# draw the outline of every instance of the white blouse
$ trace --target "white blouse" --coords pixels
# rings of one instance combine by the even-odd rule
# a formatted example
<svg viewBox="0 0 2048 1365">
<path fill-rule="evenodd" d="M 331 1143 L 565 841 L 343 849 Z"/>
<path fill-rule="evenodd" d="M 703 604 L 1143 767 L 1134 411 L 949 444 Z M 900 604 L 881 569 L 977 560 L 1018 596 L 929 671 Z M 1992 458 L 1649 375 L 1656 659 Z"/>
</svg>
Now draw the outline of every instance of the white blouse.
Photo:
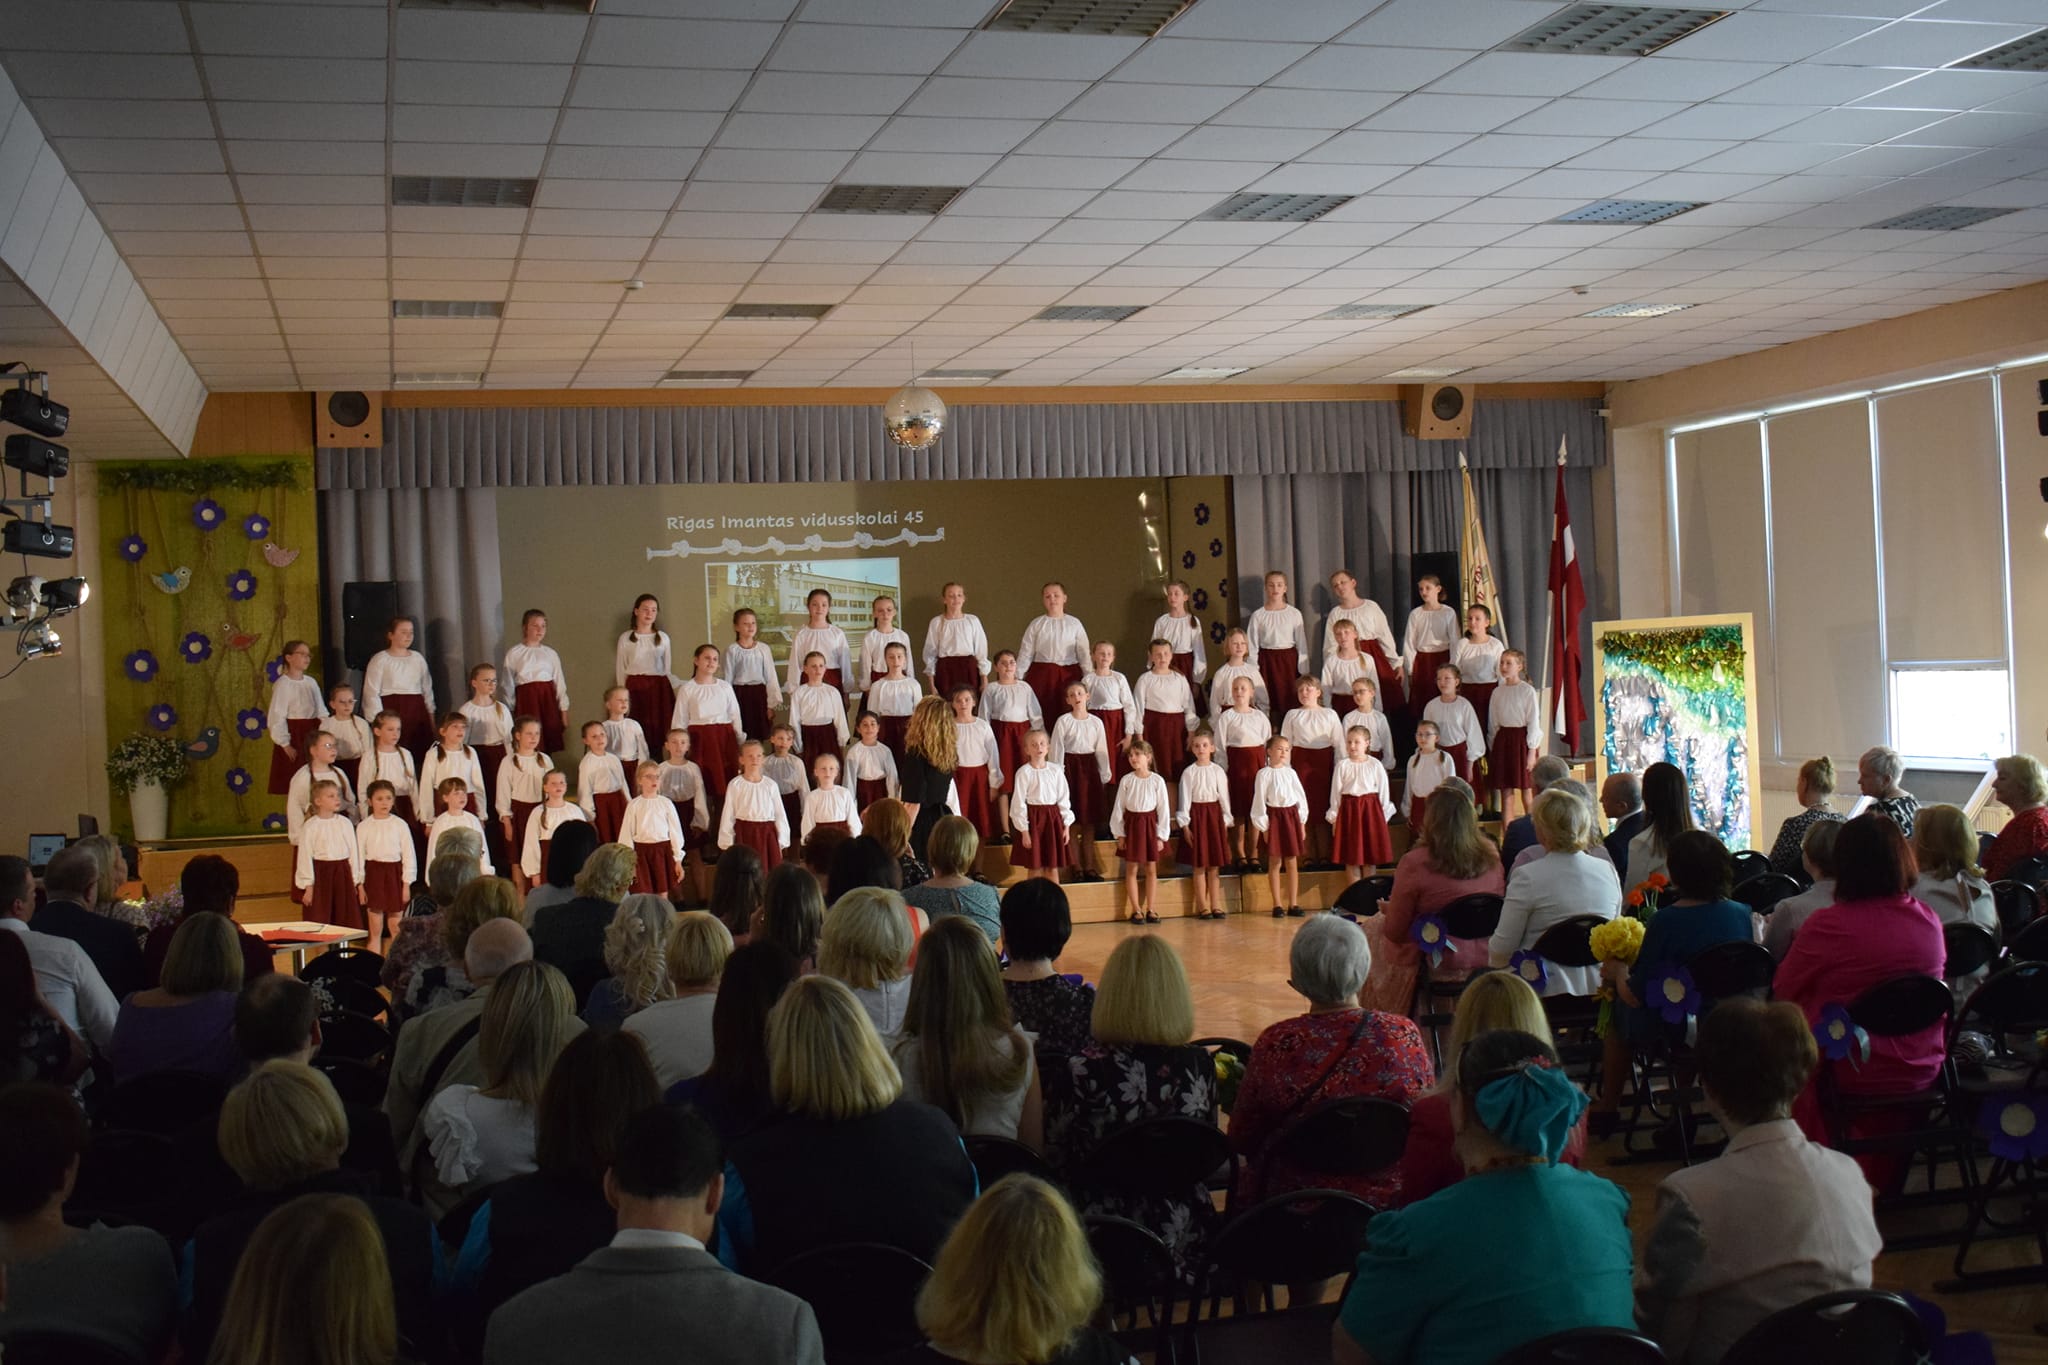
<svg viewBox="0 0 2048 1365">
<path fill-rule="evenodd" d="M 1011 779 L 1011 817 L 1014 828 L 1028 832 L 1030 806 L 1056 806 L 1061 813 L 1063 825 L 1071 826 L 1075 819 L 1071 806 L 1070 794 L 1064 771 L 1048 762 L 1042 766 L 1022 765 Z"/>
<path fill-rule="evenodd" d="M 422 1117 L 422 1128 L 441 1183 L 454 1190 L 480 1189 L 537 1169 L 535 1158 L 536 1131 L 534 1110 L 514 1100 L 484 1096 L 478 1087 L 465 1084 L 446 1085 L 433 1099 Z"/>
<path fill-rule="evenodd" d="M 601 722 L 607 738 L 607 753 L 619 760 L 623 768 L 654 757 L 644 730 L 638 721 L 626 716 L 617 718 L 608 718 Z"/>
<path fill-rule="evenodd" d="M 1213 717 L 1212 732 L 1219 747 L 1225 750 L 1247 748 L 1263 749 L 1272 736 L 1273 729 L 1269 718 L 1263 710 L 1239 711 L 1227 708 Z"/>
<path fill-rule="evenodd" d="M 1532 756 L 1542 751 L 1544 728 L 1539 694 L 1531 684 L 1524 681 L 1499 686 L 1491 696 L 1487 723 L 1489 742 L 1503 729 L 1525 728 L 1529 751 Z"/>
<path fill-rule="evenodd" d="M 940 658 L 966 657 L 973 658 L 981 675 L 986 678 L 991 669 L 987 636 L 977 616 L 963 613 L 960 617 L 950 619 L 942 615 L 931 618 L 926 634 L 922 657 L 926 677 L 935 677 L 937 663 Z"/>
<path fill-rule="evenodd" d="M 1294 747 L 1310 749 L 1342 749 L 1344 724 L 1336 713 L 1326 707 L 1311 708 L 1299 706 L 1289 712 L 1282 722 L 1281 733 Z"/>
<path fill-rule="evenodd" d="M 1340 620 L 1349 620 L 1357 627 L 1361 652 L 1365 652 L 1365 644 L 1369 641 L 1378 642 L 1384 658 L 1391 662 L 1399 657 L 1399 648 L 1394 639 L 1388 619 L 1378 603 L 1364 598 L 1356 606 L 1334 606 L 1325 618 L 1324 653 L 1326 658 L 1337 653 L 1333 627 Z"/>
<path fill-rule="evenodd" d="M 673 688 L 682 682 L 672 672 L 672 650 L 670 636 L 658 629 L 649 635 L 641 636 L 630 630 L 619 635 L 615 658 L 615 685 L 624 686 L 629 676 L 657 676 L 667 678 Z"/>
<path fill-rule="evenodd" d="M 421 654 L 411 651 L 401 657 L 388 649 L 374 655 L 365 669 L 363 685 L 363 712 L 372 719 L 386 708 L 385 696 L 415 694 L 421 697 L 430 716 L 435 709 L 432 681 L 426 660 Z"/>
<path fill-rule="evenodd" d="M 1310 816 L 1308 799 L 1297 774 L 1290 768 L 1269 766 L 1260 769 L 1255 782 L 1251 818 L 1253 827 L 1263 832 L 1269 828 L 1272 809 L 1296 808 L 1305 826 Z"/>
<path fill-rule="evenodd" d="M 1156 772 L 1142 777 L 1133 772 L 1125 775 L 1120 781 L 1110 818 L 1111 838 L 1120 840 L 1123 836 L 1126 815 L 1152 818 L 1159 838 L 1165 841 L 1171 834 L 1171 803 L 1164 778 Z"/>
<path fill-rule="evenodd" d="M 763 777 L 775 783 L 779 794 L 784 796 L 809 791 L 809 770 L 801 757 L 795 754 L 784 754 L 768 753 L 763 760 Z"/>
<path fill-rule="evenodd" d="M 851 835 L 860 836 L 862 828 L 854 793 L 848 788 L 836 786 L 829 788 L 819 788 L 810 792 L 803 803 L 799 840 L 806 840 L 818 825 L 845 821 Z"/>
<path fill-rule="evenodd" d="M 1305 619 L 1298 607 L 1288 604 L 1276 609 L 1261 607 L 1253 611 L 1246 627 L 1246 633 L 1254 651 L 1292 649 L 1296 651 L 1298 669 L 1305 669 L 1309 664 Z"/>
<path fill-rule="evenodd" d="M 1170 669 L 1163 673 L 1146 672 L 1138 677 L 1133 685 L 1136 704 L 1142 711 L 1168 713 L 1178 712 L 1183 715 L 1187 731 L 1191 733 L 1198 727 L 1199 721 L 1194 704 L 1194 695 L 1188 680 L 1176 670 Z"/>
<path fill-rule="evenodd" d="M 303 824 L 310 818 L 311 788 L 315 780 L 331 780 L 338 783 L 341 800 L 339 814 L 353 821 L 358 811 L 356 794 L 344 769 L 337 766 L 315 773 L 310 762 L 294 771 L 288 786 L 286 818 L 289 843 L 298 844 Z"/>
<path fill-rule="evenodd" d="M 1219 667 L 1210 685 L 1211 715 L 1229 710 L 1233 705 L 1232 688 L 1235 679 L 1241 676 L 1249 678 L 1253 688 L 1252 705 L 1261 710 L 1270 708 L 1271 700 L 1262 675 L 1256 666 L 1250 663 L 1226 663 Z"/>
<path fill-rule="evenodd" d="M 551 757 L 543 752 L 527 756 L 509 754 L 499 767 L 495 796 L 499 813 L 507 817 L 512 813 L 514 801 L 537 804 L 543 801 L 545 776 L 555 768 Z"/>
<path fill-rule="evenodd" d="M 1185 769 L 1178 785 L 1178 823 L 1183 828 L 1190 826 L 1194 804 L 1215 803 L 1220 806 L 1225 828 L 1230 827 L 1234 822 L 1229 795 L 1227 769 L 1214 761 L 1207 763 L 1193 762 Z"/>
<path fill-rule="evenodd" d="M 1206 643 L 1201 620 L 1192 614 L 1176 617 L 1169 613 L 1160 615 L 1154 622 L 1151 638 L 1167 640 L 1175 655 L 1192 654 L 1193 683 L 1199 685 L 1207 678 Z"/>
<path fill-rule="evenodd" d="M 899 627 L 885 631 L 871 628 L 864 637 L 861 653 L 861 669 L 858 680 L 861 688 L 865 689 L 870 678 L 888 672 L 885 656 L 886 648 L 892 644 L 900 645 L 904 651 L 906 672 L 912 667 L 914 659 L 913 647 L 909 635 Z"/>
<path fill-rule="evenodd" d="M 570 709 L 565 672 L 558 651 L 544 644 L 532 645 L 521 643 L 511 647 L 504 656 L 503 668 L 510 691 L 515 695 L 519 687 L 528 683 L 553 682 L 557 707 L 566 714 Z"/>
<path fill-rule="evenodd" d="M 1461 634 L 1457 612 L 1446 605 L 1432 609 L 1418 606 L 1412 610 L 1408 619 L 1402 651 L 1403 669 L 1412 684 L 1426 689 L 1434 686 L 1434 679 L 1414 679 L 1415 658 L 1419 653 L 1430 652 L 1448 654 Z"/>
<path fill-rule="evenodd" d="M 693 678 L 681 683 L 676 689 L 676 701 L 670 728 L 729 724 L 738 738 L 745 739 L 745 734 L 736 696 L 728 682 L 714 677 L 710 682 L 698 682 Z"/>
<path fill-rule="evenodd" d="M 989 782 L 991 789 L 1001 787 L 1002 779 L 999 755 L 992 728 L 986 720 L 978 718 L 965 724 L 955 719 L 956 739 L 956 768 L 986 766 L 989 771 Z"/>
<path fill-rule="evenodd" d="M 704 787 L 701 769 L 693 761 L 685 760 L 681 762 L 664 761 L 658 767 L 658 789 L 661 795 L 679 804 L 686 802 L 693 803 L 691 827 L 699 831 L 708 829 L 708 804 L 704 799 Z"/>
<path fill-rule="evenodd" d="M 1464 683 L 1497 683 L 1499 679 L 1499 660 L 1506 647 L 1503 642 L 1490 636 L 1484 640 L 1476 642 L 1461 636 L 1450 652 L 1450 663 L 1457 668 Z"/>
<path fill-rule="evenodd" d="M 984 687 L 980 699 L 979 714 L 988 721 L 1043 723 L 1043 713 L 1035 692 L 1022 681 L 1007 683 L 991 681 Z"/>
<path fill-rule="evenodd" d="M 1411 806 L 1422 801 L 1447 780 L 1455 776 L 1455 764 L 1448 754 L 1439 749 L 1430 755 L 1418 750 L 1408 760 L 1404 789 L 1404 799 Z"/>
<path fill-rule="evenodd" d="M 873 744 L 857 743 L 845 750 L 844 759 L 847 786 L 852 786 L 861 781 L 884 780 L 887 785 L 887 795 L 893 799 L 900 796 L 900 778 L 893 752 L 886 746 L 878 742 Z"/>
<path fill-rule="evenodd" d="M 1040 615 L 1025 628 L 1018 650 L 1018 668 L 1020 675 L 1028 671 L 1034 662 L 1087 668 L 1090 652 L 1089 640 L 1084 624 L 1072 615 Z"/>
<path fill-rule="evenodd" d="M 1425 705 L 1422 718 L 1436 724 L 1438 728 L 1438 742 L 1441 747 L 1484 740 L 1476 711 L 1465 698 L 1457 697 L 1447 702 L 1439 696 L 1432 699 Z M 1468 753 L 1468 757 L 1478 756 Z"/>
<path fill-rule="evenodd" d="M 1092 714 L 1078 717 L 1069 714 L 1058 718 L 1051 735 L 1051 762 L 1063 766 L 1069 756 L 1094 753 L 1101 781 L 1106 784 L 1110 779 L 1112 770 L 1105 730 L 1100 720 Z"/>
<path fill-rule="evenodd" d="M 623 768 L 616 756 L 609 753 L 599 754 L 586 753 L 579 763 L 577 779 L 577 800 L 587 818 L 594 818 L 595 810 L 594 795 L 627 790 Z"/>
<path fill-rule="evenodd" d="M 428 831 L 426 850 L 426 861 L 430 867 L 435 856 L 437 841 L 447 831 L 458 828 L 470 829 L 476 834 L 482 847 L 479 856 L 481 873 L 486 876 L 495 875 L 481 823 L 477 816 L 466 810 L 458 813 L 444 812 L 435 819 Z"/>
<path fill-rule="evenodd" d="M 1087 708 L 1092 712 L 1121 711 L 1125 719 L 1125 731 L 1127 735 L 1135 733 L 1139 726 L 1140 718 L 1135 698 L 1128 679 L 1120 672 L 1113 670 L 1105 673 L 1092 671 L 1084 674 L 1083 681 L 1088 690 Z"/>
<path fill-rule="evenodd" d="M 471 745 L 496 745 L 509 748 L 513 723 L 511 712 L 502 703 L 494 701 L 484 706 L 472 700 L 461 705 L 459 712 L 467 721 L 467 742 Z"/>
<path fill-rule="evenodd" d="M 635 796 L 629 803 L 621 822 L 618 841 L 630 846 L 645 843 L 668 843 L 674 860 L 680 863 L 684 855 L 684 836 L 675 807 L 665 796 Z"/>
<path fill-rule="evenodd" d="M 1380 707 L 1377 673 L 1369 657 L 1359 653 L 1348 659 L 1333 651 L 1326 657 L 1321 673 L 1321 678 L 1326 704 L 1333 704 L 1338 697 L 1350 697 L 1353 684 L 1362 677 L 1372 680 L 1375 687 L 1373 705 L 1376 710 Z"/>
<path fill-rule="evenodd" d="M 289 720 L 327 718 L 328 711 L 318 682 L 309 676 L 292 677 L 281 673 L 273 685 L 267 713 L 268 732 L 274 743 L 282 746 L 290 743 Z"/>
<path fill-rule="evenodd" d="M 796 631 L 791 643 L 785 681 L 785 688 L 792 693 L 803 680 L 803 663 L 808 654 L 815 652 L 822 654 L 827 672 L 837 670 L 844 686 L 851 687 L 854 682 L 849 642 L 844 630 L 830 623 L 822 627 L 803 626 Z"/>
<path fill-rule="evenodd" d="M 439 743 L 428 750 L 420 766 L 419 777 L 421 790 L 433 804 L 439 805 L 437 792 L 440 782 L 451 777 L 462 779 L 470 795 L 469 812 L 480 818 L 488 818 L 489 810 L 481 764 L 474 750 L 466 745 L 456 753 L 449 755 Z"/>
<path fill-rule="evenodd" d="M 413 758 L 410 751 L 400 748 L 387 752 L 373 748 L 363 754 L 358 765 L 357 790 L 366 791 L 373 782 L 381 780 L 391 783 L 396 797 L 410 797 L 416 794 L 418 787 Z"/>
<path fill-rule="evenodd" d="M 418 880 L 415 847 L 411 832 L 406 822 L 394 816 L 373 817 L 361 822 L 355 829 L 360 857 L 364 863 L 396 863 L 400 865 L 402 882 L 408 887 Z"/>
<path fill-rule="evenodd" d="M 344 861 L 349 862 L 353 884 L 359 886 L 363 883 L 363 859 L 354 826 L 345 816 L 337 815 L 308 818 L 300 832 L 295 868 L 295 886 L 302 891 L 313 886 L 316 861 Z"/>
<path fill-rule="evenodd" d="M 906 677 L 898 679 L 883 678 L 869 685 L 866 694 L 866 707 L 879 716 L 892 717 L 909 717 L 924 694 L 922 685 L 916 678 Z"/>
<path fill-rule="evenodd" d="M 797 729 L 796 746 L 801 753 L 803 745 L 803 726 L 831 726 L 841 746 L 847 742 L 849 735 L 846 719 L 846 695 L 838 689 L 824 684 L 798 683 L 790 693 L 789 710 L 789 723 Z"/>
<path fill-rule="evenodd" d="M 1383 761 L 1394 756 L 1390 725 L 1384 713 L 1374 710 L 1355 710 L 1345 717 L 1346 732 L 1354 728 L 1366 729 L 1368 752 Z"/>
<path fill-rule="evenodd" d="M 755 685 L 766 687 L 766 705 L 771 712 L 781 707 L 783 699 L 781 683 L 776 674 L 772 650 L 768 645 L 757 640 L 750 648 L 735 642 L 724 650 L 724 679 L 730 686 Z"/>
<path fill-rule="evenodd" d="M 359 715 L 352 715 L 345 720 L 331 715 L 321 722 L 320 731 L 335 736 L 338 761 L 355 763 L 375 745 L 369 724 Z"/>
<path fill-rule="evenodd" d="M 775 824 L 779 846 L 787 848 L 792 840 L 786 813 L 777 783 L 764 779 L 750 780 L 742 776 L 729 781 L 720 821 L 719 848 L 732 848 L 735 838 L 736 823 L 741 820 Z"/>
<path fill-rule="evenodd" d="M 520 863 L 521 869 L 530 880 L 538 880 L 546 872 L 541 862 L 540 847 L 543 841 L 551 840 L 553 832 L 565 823 L 585 821 L 586 817 L 579 807 L 565 802 L 561 807 L 542 807 L 534 812 L 527 824 Z"/>
<path fill-rule="evenodd" d="M 1379 760 L 1368 756 L 1365 760 L 1339 759 L 1334 770 L 1330 805 L 1327 815 L 1328 823 L 1336 824 L 1343 797 L 1373 795 L 1385 802 L 1390 792 L 1386 770 Z"/>
</svg>

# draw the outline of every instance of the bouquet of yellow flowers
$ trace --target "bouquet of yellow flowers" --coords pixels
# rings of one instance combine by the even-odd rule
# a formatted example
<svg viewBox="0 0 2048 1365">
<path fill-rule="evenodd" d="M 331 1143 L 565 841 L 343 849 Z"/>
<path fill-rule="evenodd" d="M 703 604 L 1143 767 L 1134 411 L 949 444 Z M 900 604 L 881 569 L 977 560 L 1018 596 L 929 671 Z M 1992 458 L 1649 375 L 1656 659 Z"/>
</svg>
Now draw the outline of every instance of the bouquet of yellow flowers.
<svg viewBox="0 0 2048 1365">
<path fill-rule="evenodd" d="M 1589 936 L 1589 944 L 1596 959 L 1602 963 L 1613 961 L 1632 965 L 1637 959 L 1645 934 L 1645 922 L 1631 915 L 1615 918 L 1595 927 Z M 1598 1033 L 1604 1038 L 1611 1030 L 1614 993 L 1611 987 L 1603 984 L 1599 993 L 1601 1006 L 1596 1025 Z"/>
<path fill-rule="evenodd" d="M 1212 1056 L 1217 1081 L 1218 1103 L 1219 1109 L 1226 1114 L 1232 1111 L 1245 1070 L 1244 1062 L 1232 1052 L 1220 1049 Z"/>
</svg>

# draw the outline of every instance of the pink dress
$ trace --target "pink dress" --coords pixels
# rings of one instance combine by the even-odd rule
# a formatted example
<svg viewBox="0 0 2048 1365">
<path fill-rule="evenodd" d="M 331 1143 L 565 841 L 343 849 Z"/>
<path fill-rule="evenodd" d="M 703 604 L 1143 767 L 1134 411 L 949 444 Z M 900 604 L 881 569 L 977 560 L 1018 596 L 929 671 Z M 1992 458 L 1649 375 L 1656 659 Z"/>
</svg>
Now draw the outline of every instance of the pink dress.
<svg viewBox="0 0 2048 1365">
<path fill-rule="evenodd" d="M 1410 934 L 1417 917 L 1435 912 L 1463 896 L 1475 894 L 1504 895 L 1505 874 L 1497 856 L 1479 877 L 1467 879 L 1449 877 L 1430 864 L 1427 846 L 1418 845 L 1407 852 L 1396 866 L 1394 891 L 1384 912 L 1364 921 L 1372 952 L 1371 972 L 1360 999 L 1367 1008 L 1409 1015 L 1421 961 L 1421 950 Z M 1434 970 L 1440 975 L 1468 975 L 1488 967 L 1488 939 L 1456 940 Z"/>
</svg>

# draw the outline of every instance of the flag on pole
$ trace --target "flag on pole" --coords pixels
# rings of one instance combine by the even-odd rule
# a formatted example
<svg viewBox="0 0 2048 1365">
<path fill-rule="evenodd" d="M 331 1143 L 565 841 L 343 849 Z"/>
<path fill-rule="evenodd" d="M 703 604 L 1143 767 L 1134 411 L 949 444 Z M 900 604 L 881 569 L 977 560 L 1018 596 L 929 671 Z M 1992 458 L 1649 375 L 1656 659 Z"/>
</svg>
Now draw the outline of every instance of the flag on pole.
<svg viewBox="0 0 2048 1365">
<path fill-rule="evenodd" d="M 1460 550 L 1463 603 L 1465 607 L 1480 605 L 1488 609 L 1499 637 L 1505 644 L 1509 637 L 1498 591 L 1497 581 L 1491 563 L 1469 469 L 1462 451 L 1459 458 L 1463 497 L 1463 514 Z"/>
<path fill-rule="evenodd" d="M 1565 482 L 1566 444 L 1562 438 L 1557 458 L 1553 543 L 1551 549 L 1548 588 L 1545 688 L 1552 698 L 1552 733 L 1564 735 L 1567 753 L 1579 753 L 1580 729 L 1586 715 L 1581 686 L 1582 660 L 1579 635 L 1587 598 L 1570 525 Z"/>
</svg>

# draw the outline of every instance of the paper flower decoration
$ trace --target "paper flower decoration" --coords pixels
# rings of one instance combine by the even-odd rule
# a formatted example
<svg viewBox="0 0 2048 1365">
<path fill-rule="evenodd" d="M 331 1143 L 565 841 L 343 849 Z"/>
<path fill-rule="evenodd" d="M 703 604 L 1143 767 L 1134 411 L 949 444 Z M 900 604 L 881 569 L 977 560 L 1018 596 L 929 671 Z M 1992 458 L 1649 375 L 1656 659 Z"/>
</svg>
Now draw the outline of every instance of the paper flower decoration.
<svg viewBox="0 0 2048 1365">
<path fill-rule="evenodd" d="M 267 681 L 274 684 L 285 671 L 285 659 L 280 655 L 266 662 L 265 669 Z"/>
<path fill-rule="evenodd" d="M 1194 569 L 1196 562 L 1196 557 L 1193 550 L 1183 552 L 1181 559 L 1182 566 L 1186 569 Z"/>
<path fill-rule="evenodd" d="M 1986 1101 L 1979 1107 L 1979 1131 L 1987 1138 L 1990 1151 L 1995 1157 L 2010 1161 L 2037 1159 L 2048 1154 L 2048 1097 L 2022 1093 Z"/>
<path fill-rule="evenodd" d="M 271 530 L 271 522 L 259 513 L 252 513 L 242 522 L 242 531 L 246 539 L 253 541 L 261 541 L 267 538 Z"/>
<path fill-rule="evenodd" d="M 180 653 L 187 663 L 199 663 L 209 659 L 213 651 L 211 641 L 205 633 L 195 631 L 187 634 L 180 643 Z"/>
<path fill-rule="evenodd" d="M 1449 938 L 1447 927 L 1441 917 L 1434 915 L 1422 915 L 1411 924 L 1411 936 L 1429 958 L 1432 966 L 1438 965 L 1448 948 Z"/>
<path fill-rule="evenodd" d="M 282 813 L 272 813 L 265 816 L 260 827 L 267 832 L 281 832 L 286 830 L 288 826 L 287 818 Z"/>
<path fill-rule="evenodd" d="M 1645 1006 L 1657 1010 L 1666 1023 L 1681 1024 L 1698 1012 L 1701 1000 L 1695 981 L 1684 967 L 1664 969 L 1648 981 Z"/>
<path fill-rule="evenodd" d="M 1508 965 L 1510 971 L 1528 984 L 1540 995 L 1547 984 L 1547 971 L 1545 961 L 1539 954 L 1528 950 L 1519 950 L 1511 956 Z"/>
<path fill-rule="evenodd" d="M 1859 1065 L 1871 1055 L 1868 1033 L 1855 1022 L 1847 1007 L 1839 1003 L 1830 1003 L 1823 1006 L 1813 1027 L 1813 1032 L 1823 1057 L 1833 1061 L 1850 1060 Z"/>
<path fill-rule="evenodd" d="M 124 674 L 132 681 L 147 682 L 156 677 L 159 667 L 158 661 L 152 652 L 146 649 L 134 651 L 125 656 L 123 663 Z"/>
<path fill-rule="evenodd" d="M 148 545 L 138 534 L 130 533 L 119 542 L 118 552 L 123 560 L 130 563 L 139 562 L 147 552 Z"/>
<path fill-rule="evenodd" d="M 1211 624 L 1209 632 L 1211 640 L 1218 645 L 1222 644 L 1227 637 L 1228 631 L 1223 621 L 1215 621 Z"/>
<path fill-rule="evenodd" d="M 191 517 L 194 525 L 203 532 L 209 532 L 218 528 L 225 520 L 225 511 L 217 502 L 210 498 L 203 498 L 192 504 Z"/>
<path fill-rule="evenodd" d="M 1219 599 L 1228 599 L 1230 595 L 1229 584 L 1228 580 L 1220 580 L 1217 587 L 1217 595 Z"/>
<path fill-rule="evenodd" d="M 245 768 L 235 767 L 228 770 L 224 777 L 229 790 L 237 795 L 245 794 L 252 785 L 251 775 Z"/>
<path fill-rule="evenodd" d="M 157 732 L 166 732 L 172 729 L 178 721 L 177 713 L 174 707 L 166 703 L 159 703 L 146 711 L 146 722 Z"/>
<path fill-rule="evenodd" d="M 260 738 L 267 728 L 267 715 L 263 710 L 251 707 L 238 711 L 236 718 L 236 728 L 241 737 L 252 740 Z"/>
<path fill-rule="evenodd" d="M 245 569 L 234 571 L 227 576 L 226 585 L 229 598 L 234 601 L 245 601 L 254 596 L 257 589 L 257 579 L 252 573 Z"/>
<path fill-rule="evenodd" d="M 1206 589 L 1196 589 L 1191 595 L 1190 600 L 1191 606 L 1197 611 L 1206 610 L 1209 599 Z"/>
<path fill-rule="evenodd" d="M 1223 542 L 1218 538 L 1212 538 L 1209 544 L 1209 553 L 1212 558 L 1221 557 L 1223 553 Z"/>
<path fill-rule="evenodd" d="M 1211 518 L 1211 510 L 1208 503 L 1197 503 L 1193 509 L 1193 514 L 1195 522 L 1198 526 L 1207 525 Z"/>
</svg>

